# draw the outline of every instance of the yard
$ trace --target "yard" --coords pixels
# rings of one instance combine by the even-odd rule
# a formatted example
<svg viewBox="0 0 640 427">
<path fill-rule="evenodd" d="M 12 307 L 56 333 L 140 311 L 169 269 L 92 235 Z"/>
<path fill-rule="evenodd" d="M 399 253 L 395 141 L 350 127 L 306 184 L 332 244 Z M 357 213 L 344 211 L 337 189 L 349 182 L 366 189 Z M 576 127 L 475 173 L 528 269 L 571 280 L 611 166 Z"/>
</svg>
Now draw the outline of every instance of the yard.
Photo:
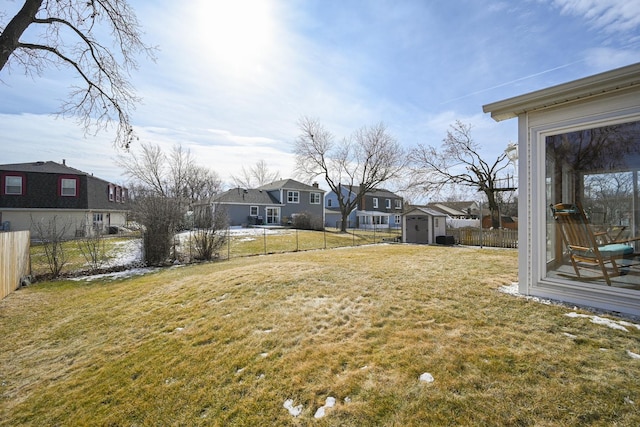
<svg viewBox="0 0 640 427">
<path fill-rule="evenodd" d="M 39 283 L 15 292 L 0 302 L 0 354 L 4 365 L 0 371 L 0 425 L 218 425 L 223 426 L 288 425 L 351 426 L 422 425 L 640 425 L 640 327 L 632 322 L 523 298 L 505 292 L 517 278 L 517 251 L 505 249 L 395 245 L 374 245 L 236 258 L 228 261 L 164 269 L 129 278 L 102 277 Z"/>
</svg>

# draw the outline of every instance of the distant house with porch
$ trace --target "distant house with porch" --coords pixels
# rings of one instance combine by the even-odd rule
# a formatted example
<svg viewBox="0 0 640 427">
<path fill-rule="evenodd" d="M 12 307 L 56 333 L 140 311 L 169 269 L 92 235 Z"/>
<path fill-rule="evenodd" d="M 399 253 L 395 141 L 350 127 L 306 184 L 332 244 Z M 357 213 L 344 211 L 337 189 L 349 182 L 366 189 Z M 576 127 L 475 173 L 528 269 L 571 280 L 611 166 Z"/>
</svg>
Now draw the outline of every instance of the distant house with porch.
<svg viewBox="0 0 640 427">
<path fill-rule="evenodd" d="M 404 207 L 404 203 L 403 198 L 386 189 L 375 189 L 366 193 L 358 202 L 356 206 L 349 214 L 347 228 L 379 229 L 381 228 L 400 229 L 402 226 L 402 215 Z M 338 195 L 333 191 L 329 191 L 325 197 L 325 226 L 340 228 L 342 218 L 338 202 Z M 342 185 L 341 190 L 344 198 L 351 201 L 354 201 L 359 191 L 359 187 L 355 186 L 351 188 Z"/>
</svg>

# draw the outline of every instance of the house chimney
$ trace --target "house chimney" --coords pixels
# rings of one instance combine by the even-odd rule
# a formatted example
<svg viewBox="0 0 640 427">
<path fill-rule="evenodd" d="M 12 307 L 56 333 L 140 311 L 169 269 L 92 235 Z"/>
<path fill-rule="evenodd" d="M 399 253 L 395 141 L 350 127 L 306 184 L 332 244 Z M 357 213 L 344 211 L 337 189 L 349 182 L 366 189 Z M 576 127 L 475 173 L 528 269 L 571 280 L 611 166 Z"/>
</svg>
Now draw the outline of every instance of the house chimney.
<svg viewBox="0 0 640 427">
<path fill-rule="evenodd" d="M 66 159 L 62 159 L 62 164 L 66 166 Z"/>
<path fill-rule="evenodd" d="M 312 186 L 315 188 L 319 188 L 319 186 L 318 182 L 313 182 Z"/>
</svg>

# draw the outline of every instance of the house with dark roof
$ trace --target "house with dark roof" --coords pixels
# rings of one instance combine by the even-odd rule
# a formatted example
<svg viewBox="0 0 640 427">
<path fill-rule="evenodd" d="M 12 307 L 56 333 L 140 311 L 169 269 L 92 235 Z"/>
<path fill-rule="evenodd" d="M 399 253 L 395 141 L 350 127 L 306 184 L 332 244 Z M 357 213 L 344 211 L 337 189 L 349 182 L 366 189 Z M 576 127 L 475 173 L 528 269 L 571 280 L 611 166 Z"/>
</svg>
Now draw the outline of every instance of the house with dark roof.
<svg viewBox="0 0 640 427">
<path fill-rule="evenodd" d="M 254 189 L 233 188 L 214 197 L 211 202 L 212 209 L 224 209 L 230 226 L 267 225 L 290 225 L 296 216 L 302 214 L 308 215 L 312 221 L 320 224 L 324 224 L 324 212 L 323 207 L 324 191 L 316 184 L 308 185 L 289 178 L 270 183 Z"/>
<path fill-rule="evenodd" d="M 386 189 L 375 189 L 366 193 L 358 202 L 356 207 L 348 216 L 348 228 L 357 228 L 372 229 L 387 228 L 398 229 L 402 227 L 402 216 L 404 205 L 403 198 Z M 342 217 L 339 207 L 337 194 L 332 190 L 325 196 L 325 226 L 340 228 Z M 344 196 L 349 200 L 354 200 L 359 191 L 359 187 L 355 186 L 350 189 L 346 185 L 340 188 Z"/>
<path fill-rule="evenodd" d="M 109 182 L 82 171 L 69 167 L 63 159 L 62 164 L 51 161 L 0 165 L 0 222 L 4 231 L 30 230 L 34 238 L 38 222 L 46 227 L 50 222 L 55 220 L 58 230 L 66 229 L 65 237 L 84 236 L 95 231 L 108 232 L 116 227 L 125 225 L 129 207 L 127 189 L 122 186 Z"/>
</svg>

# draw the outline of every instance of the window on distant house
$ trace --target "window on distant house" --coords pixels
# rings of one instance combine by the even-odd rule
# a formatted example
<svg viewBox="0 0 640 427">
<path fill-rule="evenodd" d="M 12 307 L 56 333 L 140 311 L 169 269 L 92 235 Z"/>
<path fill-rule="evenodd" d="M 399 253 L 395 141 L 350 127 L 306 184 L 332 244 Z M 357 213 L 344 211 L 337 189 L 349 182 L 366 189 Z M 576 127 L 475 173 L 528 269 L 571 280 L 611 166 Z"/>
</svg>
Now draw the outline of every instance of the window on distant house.
<svg viewBox="0 0 640 427">
<path fill-rule="evenodd" d="M 78 194 L 78 177 L 59 177 L 59 195 L 65 197 L 76 197 Z"/>
<path fill-rule="evenodd" d="M 257 206 L 250 206 L 250 216 L 258 216 L 259 211 L 259 207 Z"/>
<path fill-rule="evenodd" d="M 128 190 L 126 188 L 122 188 L 122 197 L 121 202 L 124 203 L 125 203 L 128 195 L 127 196 Z"/>
<path fill-rule="evenodd" d="M 101 231 L 103 227 L 103 213 L 94 213 L 93 216 L 93 226 L 94 230 L 99 231 Z"/>
<path fill-rule="evenodd" d="M 373 198 L 373 208 L 376 209 L 378 208 L 378 198 Z"/>
<path fill-rule="evenodd" d="M 7 174 L 3 176 L 4 186 L 3 184 L 4 195 L 24 195 L 24 177 L 21 175 L 11 175 Z"/>
<path fill-rule="evenodd" d="M 401 222 L 401 215 L 395 215 L 395 224 L 400 224 Z"/>
<path fill-rule="evenodd" d="M 116 187 L 116 202 L 120 202 L 121 200 L 121 189 L 120 187 Z"/>
<path fill-rule="evenodd" d="M 435 228 L 439 227 L 439 220 L 440 219 L 436 218 L 434 220 L 434 227 L 437 227 Z"/>
<path fill-rule="evenodd" d="M 395 209 L 401 209 L 402 207 L 401 199 L 395 199 Z"/>
<path fill-rule="evenodd" d="M 386 209 L 391 209 L 391 199 L 386 199 L 386 201 L 385 205 Z"/>
<path fill-rule="evenodd" d="M 321 195 L 322 194 L 313 192 L 311 193 L 310 194 L 310 204 L 320 204 L 321 197 Z"/>
<path fill-rule="evenodd" d="M 108 184 L 108 197 L 109 201 L 114 201 L 115 196 L 114 195 L 114 186 L 110 184 L 109 186 Z"/>
<path fill-rule="evenodd" d="M 327 207 L 332 207 L 332 199 L 327 199 Z"/>
<path fill-rule="evenodd" d="M 288 203 L 299 203 L 299 192 L 297 191 L 288 191 L 287 194 L 287 199 Z"/>
</svg>

